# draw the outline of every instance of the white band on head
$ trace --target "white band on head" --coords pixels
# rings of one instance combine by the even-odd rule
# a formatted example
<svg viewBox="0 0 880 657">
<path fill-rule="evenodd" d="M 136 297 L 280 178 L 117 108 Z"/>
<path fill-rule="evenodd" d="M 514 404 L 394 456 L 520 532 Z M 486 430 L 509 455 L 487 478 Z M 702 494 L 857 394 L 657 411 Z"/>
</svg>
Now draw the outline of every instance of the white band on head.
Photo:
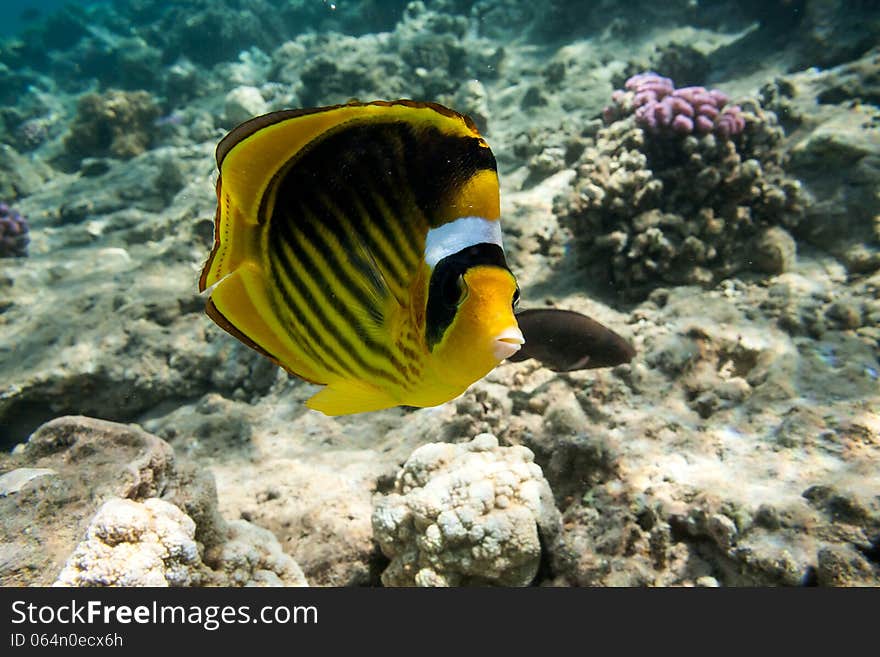
<svg viewBox="0 0 880 657">
<path fill-rule="evenodd" d="M 442 259 L 472 245 L 483 243 L 491 243 L 503 248 L 500 220 L 491 220 L 474 216 L 460 218 L 428 231 L 426 242 L 425 255 L 426 262 L 432 269 Z"/>
</svg>

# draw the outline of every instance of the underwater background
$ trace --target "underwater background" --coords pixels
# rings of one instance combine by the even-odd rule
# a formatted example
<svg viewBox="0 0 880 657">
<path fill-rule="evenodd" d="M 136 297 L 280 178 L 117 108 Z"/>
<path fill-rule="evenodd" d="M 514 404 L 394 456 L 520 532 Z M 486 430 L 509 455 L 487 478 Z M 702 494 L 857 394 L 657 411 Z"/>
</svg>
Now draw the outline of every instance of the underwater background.
<svg viewBox="0 0 880 657">
<path fill-rule="evenodd" d="M 603 586 L 880 585 L 880 3 L 872 0 L 642 1 L 427 0 L 411 1 L 231 0 L 64 2 L 3 2 L 0 17 L 0 576 L 2 585 L 512 585 Z M 344 103 L 354 98 L 435 101 L 472 117 L 497 158 L 506 256 L 522 291 L 522 308 L 568 308 L 592 316 L 631 341 L 637 357 L 615 368 L 556 373 L 530 361 L 503 364 L 457 399 L 437 407 L 329 417 L 303 406 L 318 387 L 294 378 L 223 331 L 206 316 L 197 278 L 213 244 L 217 142 L 241 121 L 273 110 Z"/>
</svg>

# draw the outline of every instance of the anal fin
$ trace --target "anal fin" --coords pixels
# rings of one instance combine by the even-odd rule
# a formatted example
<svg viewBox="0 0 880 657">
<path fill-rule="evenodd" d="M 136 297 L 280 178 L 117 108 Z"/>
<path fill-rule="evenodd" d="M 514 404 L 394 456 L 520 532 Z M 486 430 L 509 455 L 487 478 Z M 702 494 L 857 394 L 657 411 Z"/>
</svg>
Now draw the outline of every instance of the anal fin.
<svg viewBox="0 0 880 657">
<path fill-rule="evenodd" d="M 335 380 L 310 398 L 306 403 L 309 408 L 319 411 L 329 416 L 336 416 L 380 410 L 395 406 L 400 403 L 385 392 L 376 387 L 364 382 L 355 380 Z"/>
</svg>

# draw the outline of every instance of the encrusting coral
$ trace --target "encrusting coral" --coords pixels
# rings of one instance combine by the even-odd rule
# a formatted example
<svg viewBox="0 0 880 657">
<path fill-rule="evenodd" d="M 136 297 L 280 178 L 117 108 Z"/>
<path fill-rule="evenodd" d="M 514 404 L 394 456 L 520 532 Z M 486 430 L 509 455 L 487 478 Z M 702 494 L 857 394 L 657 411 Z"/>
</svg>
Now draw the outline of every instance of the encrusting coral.
<svg viewBox="0 0 880 657">
<path fill-rule="evenodd" d="M 397 477 L 394 492 L 375 501 L 372 519 L 374 534 L 384 554 L 393 561 L 381 576 L 385 586 L 445 586 L 478 585 L 526 586 L 535 578 L 541 557 L 539 530 L 545 540 L 559 532 L 560 515 L 554 505 L 552 493 L 531 451 L 522 446 L 500 447 L 492 434 L 480 434 L 467 444 L 430 443 L 417 449 L 406 462 Z"/>
<path fill-rule="evenodd" d="M 754 259 L 749 254 L 768 228 L 791 229 L 801 220 L 807 198 L 799 181 L 786 175 L 779 145 L 784 135 L 774 115 L 752 99 L 722 110 L 728 98 L 719 92 L 692 87 L 685 95 L 676 95 L 673 85 L 658 77 L 635 76 L 629 90 L 615 93 L 615 105 L 605 111 L 607 126 L 600 129 L 579 160 L 570 190 L 555 200 L 554 211 L 575 235 L 585 260 L 598 278 L 607 280 L 626 296 L 639 297 L 659 284 L 710 284 L 743 268 L 770 269 L 767 273 L 779 273 L 779 266 L 791 266 L 791 258 Z"/>
</svg>

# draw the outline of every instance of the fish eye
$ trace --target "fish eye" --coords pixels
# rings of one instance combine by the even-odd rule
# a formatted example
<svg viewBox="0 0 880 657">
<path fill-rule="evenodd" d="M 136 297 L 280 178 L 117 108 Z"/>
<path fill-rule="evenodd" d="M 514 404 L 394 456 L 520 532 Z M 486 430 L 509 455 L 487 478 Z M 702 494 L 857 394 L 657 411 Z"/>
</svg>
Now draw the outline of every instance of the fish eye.
<svg viewBox="0 0 880 657">
<path fill-rule="evenodd" d="M 457 277 L 458 296 L 456 304 L 458 305 L 462 303 L 467 297 L 468 293 L 468 287 L 463 275 Z"/>
<path fill-rule="evenodd" d="M 457 275 L 448 279 L 443 291 L 444 302 L 447 306 L 456 307 L 464 301 L 468 293 L 468 288 L 463 275 Z"/>
<path fill-rule="evenodd" d="M 520 298 L 520 290 L 518 286 L 515 289 L 512 300 L 512 306 L 514 309 L 518 305 Z"/>
</svg>

